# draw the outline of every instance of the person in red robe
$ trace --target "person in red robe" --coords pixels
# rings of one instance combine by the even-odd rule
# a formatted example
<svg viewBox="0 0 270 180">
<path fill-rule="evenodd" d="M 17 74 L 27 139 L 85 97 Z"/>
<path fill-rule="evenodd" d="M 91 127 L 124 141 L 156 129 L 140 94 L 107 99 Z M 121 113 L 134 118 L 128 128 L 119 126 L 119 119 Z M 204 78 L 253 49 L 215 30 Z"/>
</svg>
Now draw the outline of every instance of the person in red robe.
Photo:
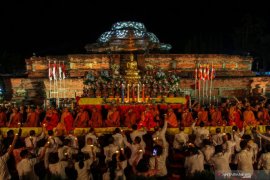
<svg viewBox="0 0 270 180">
<path fill-rule="evenodd" d="M 153 129 L 156 125 L 157 127 L 157 123 L 154 120 L 154 114 L 153 116 L 152 111 L 150 111 L 149 107 L 146 107 L 145 111 L 143 113 L 142 111 L 141 118 L 141 119 L 138 125 L 138 129 L 143 128 L 141 127 L 146 127 L 149 131 L 152 127 Z"/>
<path fill-rule="evenodd" d="M 28 110 L 27 118 L 26 122 L 25 127 L 36 127 L 38 126 L 39 118 L 38 114 L 35 112 L 34 108 L 30 108 L 30 110 Z"/>
<path fill-rule="evenodd" d="M 68 109 L 69 108 L 64 108 L 64 110 L 61 116 L 61 122 L 59 123 L 63 123 L 67 132 L 69 132 L 73 130 L 74 129 L 73 124 L 74 120 L 72 115 Z"/>
<path fill-rule="evenodd" d="M 178 127 L 178 123 L 177 118 L 172 108 L 169 108 L 167 113 L 165 117 L 165 119 L 168 123 L 168 127 L 174 127 L 174 128 Z"/>
<path fill-rule="evenodd" d="M 46 128 L 46 130 L 53 130 L 57 125 L 59 121 L 59 116 L 57 110 L 53 108 L 51 108 L 47 110 L 46 115 L 42 123 L 43 123 L 43 124 Z"/>
<path fill-rule="evenodd" d="M 151 109 L 152 113 L 154 117 L 154 121 L 158 124 L 160 124 L 160 113 L 157 105 L 154 105 Z"/>
<path fill-rule="evenodd" d="M 0 107 L 0 127 L 4 127 L 6 125 L 7 117 L 3 107 Z"/>
<path fill-rule="evenodd" d="M 20 127 L 23 119 L 22 114 L 17 110 L 19 109 L 15 107 L 11 110 L 13 110 L 13 112 L 10 116 L 10 121 L 9 119 L 8 127 L 16 128 Z"/>
<path fill-rule="evenodd" d="M 125 119 L 124 124 L 126 127 L 130 127 L 134 124 L 136 124 L 137 120 L 137 115 L 131 107 L 125 114 Z"/>
<path fill-rule="evenodd" d="M 82 128 L 87 127 L 89 119 L 89 115 L 87 111 L 82 108 L 80 108 L 78 113 L 75 119 L 74 126 L 75 127 Z"/>
<path fill-rule="evenodd" d="M 95 107 L 92 108 L 92 113 L 90 121 L 88 121 L 89 126 L 97 128 L 95 127 L 102 127 L 102 123 L 103 124 L 101 111 L 99 110 Z"/>
<path fill-rule="evenodd" d="M 218 107 L 217 107 L 210 113 L 211 119 L 211 125 L 214 126 L 221 126 L 226 125 L 226 120 L 225 122 L 222 118 L 222 114 Z"/>
<path fill-rule="evenodd" d="M 241 119 L 241 111 L 236 107 L 238 106 L 232 106 L 231 108 L 230 106 L 229 113 L 229 125 L 232 126 L 236 126 L 240 129 L 242 129 L 243 125 L 243 123 Z"/>
<path fill-rule="evenodd" d="M 253 111 L 252 111 L 250 106 L 247 106 L 247 107 L 243 114 L 244 125 L 253 126 L 255 126 L 259 124 L 256 119 L 254 114 Z"/>
<path fill-rule="evenodd" d="M 116 107 L 114 105 L 111 110 L 108 112 L 106 124 L 108 127 L 119 127 L 120 125 L 120 114 Z"/>
<path fill-rule="evenodd" d="M 188 108 L 184 108 L 181 115 L 182 120 L 181 122 L 182 126 L 186 127 L 190 127 L 192 125 L 193 121 L 192 113 L 188 111 L 190 110 Z"/>
<path fill-rule="evenodd" d="M 198 115 L 197 126 L 202 122 L 204 122 L 205 126 L 208 126 L 209 125 L 208 118 L 208 112 L 204 110 L 206 109 L 203 107 L 202 106 L 198 112 Z"/>
</svg>

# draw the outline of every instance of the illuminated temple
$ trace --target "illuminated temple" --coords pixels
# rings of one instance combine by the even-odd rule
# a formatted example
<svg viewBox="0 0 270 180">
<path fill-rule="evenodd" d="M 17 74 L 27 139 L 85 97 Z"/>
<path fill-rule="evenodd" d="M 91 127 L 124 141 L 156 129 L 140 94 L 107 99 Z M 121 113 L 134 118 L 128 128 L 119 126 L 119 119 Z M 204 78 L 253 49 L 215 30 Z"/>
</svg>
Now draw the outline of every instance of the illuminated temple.
<svg viewBox="0 0 270 180">
<path fill-rule="evenodd" d="M 35 103 L 41 103 L 50 97 L 55 97 L 56 90 L 59 98 L 92 97 L 117 97 L 121 99 L 122 94 L 121 87 L 125 86 L 124 101 L 127 101 L 127 92 L 129 87 L 129 96 L 132 97 L 132 93 L 136 93 L 136 98 L 140 97 L 139 101 L 146 101 L 141 98 L 153 98 L 162 96 L 171 97 L 177 97 L 189 95 L 193 98 L 197 96 L 195 88 L 196 86 L 194 75 L 196 68 L 212 66 L 215 70 L 215 77 L 212 81 L 212 90 L 211 94 L 217 101 L 227 97 L 248 95 L 252 92 L 260 92 L 265 94 L 270 89 L 267 85 L 268 79 L 266 78 L 258 77 L 251 71 L 253 58 L 249 56 L 245 56 L 221 54 L 170 54 L 171 45 L 163 43 L 152 32 L 148 32 L 144 24 L 137 22 L 119 22 L 112 25 L 110 30 L 101 34 L 96 43 L 88 44 L 85 47 L 86 53 L 82 54 L 69 54 L 62 56 L 47 56 L 41 57 L 33 56 L 26 60 L 27 77 L 23 78 L 15 78 L 5 79 L 8 94 L 10 99 L 14 101 L 20 101 L 24 100 Z M 58 85 L 55 91 L 53 84 L 54 80 L 50 81 L 48 75 L 49 64 L 55 64 L 64 64 L 66 72 L 66 77 L 62 84 Z M 135 92 L 130 91 L 135 85 L 140 87 L 139 94 L 137 88 Z M 97 83 L 102 78 L 103 84 Z M 155 79 L 155 82 L 151 81 L 151 77 Z"/>
</svg>

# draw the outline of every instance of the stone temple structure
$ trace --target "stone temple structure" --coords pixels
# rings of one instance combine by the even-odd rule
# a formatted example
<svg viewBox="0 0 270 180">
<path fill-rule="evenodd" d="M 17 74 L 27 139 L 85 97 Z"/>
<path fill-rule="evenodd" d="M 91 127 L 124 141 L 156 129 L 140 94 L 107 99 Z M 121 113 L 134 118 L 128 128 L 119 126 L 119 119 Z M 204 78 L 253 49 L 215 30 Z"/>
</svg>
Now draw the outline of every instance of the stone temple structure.
<svg viewBox="0 0 270 180">
<path fill-rule="evenodd" d="M 59 88 L 59 93 L 65 91 L 65 98 L 74 98 L 82 95 L 84 86 L 84 80 L 86 73 L 90 71 L 97 72 L 103 70 L 111 70 L 113 65 L 118 65 L 120 74 L 125 75 L 126 65 L 130 58 L 130 52 L 134 57 L 134 59 L 137 63 L 140 75 L 144 74 L 148 68 L 157 69 L 161 69 L 167 72 L 171 72 L 181 77 L 179 88 L 185 93 L 189 93 L 193 98 L 195 94 L 195 89 L 194 72 L 197 67 L 203 65 L 213 65 L 216 73 L 215 78 L 212 82 L 213 89 L 212 94 L 215 98 L 220 100 L 223 97 L 241 96 L 250 94 L 252 92 L 260 92 L 265 93 L 269 90 L 267 77 L 258 77 L 251 71 L 253 58 L 249 56 L 245 56 L 222 54 L 170 54 L 169 52 L 172 46 L 168 44 L 161 43 L 154 33 L 148 32 L 144 24 L 137 22 L 118 22 L 114 24 L 110 30 L 100 35 L 96 43 L 88 44 L 85 46 L 86 54 L 69 54 L 62 56 L 47 56 L 41 57 L 33 56 L 25 60 L 26 64 L 27 77 L 21 78 L 5 78 L 5 84 L 7 95 L 11 100 L 18 101 L 28 101 L 41 104 L 44 100 L 50 96 L 50 81 L 48 77 L 48 66 L 49 62 L 61 62 L 65 65 L 67 76 L 65 80 L 65 88 Z"/>
</svg>

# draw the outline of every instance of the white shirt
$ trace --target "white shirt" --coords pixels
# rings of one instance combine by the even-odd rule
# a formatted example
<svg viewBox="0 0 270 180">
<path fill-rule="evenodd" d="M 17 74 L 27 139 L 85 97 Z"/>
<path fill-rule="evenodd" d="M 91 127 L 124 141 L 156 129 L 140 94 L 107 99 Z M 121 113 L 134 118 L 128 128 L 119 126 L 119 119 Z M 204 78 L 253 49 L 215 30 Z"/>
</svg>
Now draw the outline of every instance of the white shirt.
<svg viewBox="0 0 270 180">
<path fill-rule="evenodd" d="M 92 152 L 92 147 L 89 145 L 84 146 L 81 150 L 81 152 L 86 153 L 88 153 L 91 159 L 92 157 L 93 159 L 92 155 L 93 157 Z M 94 144 L 93 148 L 93 152 L 96 157 L 96 153 L 100 152 L 100 149 L 96 146 Z"/>
<path fill-rule="evenodd" d="M 34 170 L 34 166 L 38 161 L 38 159 L 37 158 L 27 159 L 29 158 L 25 158 L 21 160 L 17 165 L 17 169 L 20 180 L 21 178 L 22 180 L 23 176 L 26 176 L 28 178 L 30 178 L 34 180 L 38 180 L 38 178 L 35 173 Z"/>
<path fill-rule="evenodd" d="M 168 141 L 167 143 L 165 135 L 167 130 L 167 126 L 168 122 L 166 121 L 165 120 L 164 125 L 161 130 L 154 132 L 152 136 L 153 139 L 156 138 L 160 139 L 164 142 L 162 143 L 168 144 Z"/>
<path fill-rule="evenodd" d="M 0 180 L 4 180 L 11 179 L 11 177 L 6 163 L 9 158 L 9 154 L 7 153 L 4 154 L 4 155 L 0 157 Z"/>
<path fill-rule="evenodd" d="M 227 151 L 224 153 L 221 152 L 216 154 L 212 157 L 211 158 L 209 162 L 209 163 L 214 165 L 215 172 L 230 172 L 230 165 L 229 167 L 230 159 L 229 161 L 230 155 L 230 151 Z"/>
<path fill-rule="evenodd" d="M 69 139 L 71 142 L 71 146 L 74 148 L 79 148 L 78 143 L 77 137 L 71 134 L 69 134 L 69 135 L 65 137 L 65 139 Z"/>
<path fill-rule="evenodd" d="M 173 143 L 173 148 L 175 149 L 179 149 L 188 142 L 189 139 L 188 134 L 183 131 L 179 132 L 181 133 L 175 134 L 175 137 Z"/>
<path fill-rule="evenodd" d="M 58 156 L 60 161 L 66 158 L 67 155 L 68 158 L 70 158 L 72 157 L 72 154 L 76 154 L 77 152 L 77 150 L 72 147 L 66 146 L 64 146 L 58 149 Z M 66 153 L 66 155 L 64 154 Z"/>
<path fill-rule="evenodd" d="M 78 175 L 77 180 L 90 180 L 91 178 L 90 167 L 93 161 L 91 160 L 93 159 L 89 159 L 84 161 L 84 165 L 83 168 L 80 168 L 79 166 L 79 162 L 76 162 L 75 164 L 75 168 L 77 171 Z"/>
<path fill-rule="evenodd" d="M 47 148 L 51 150 L 49 151 L 57 152 L 57 150 L 60 144 L 61 146 L 62 144 L 62 142 L 59 137 L 54 136 L 50 136 L 48 139 L 48 140 L 50 143 L 49 147 Z"/>
<path fill-rule="evenodd" d="M 249 151 L 245 149 L 243 150 L 242 150 L 237 154 L 236 155 L 234 162 L 235 164 L 239 164 L 238 165 L 237 169 L 245 172 L 252 173 L 253 173 L 253 161 L 252 159 L 253 155 L 252 151 Z"/>
<path fill-rule="evenodd" d="M 224 142 L 222 146 L 224 151 L 228 151 L 229 153 L 229 160 L 231 163 L 232 157 L 231 159 L 232 156 L 235 152 L 235 147 L 236 143 L 234 141 L 230 140 L 226 141 L 225 144 Z"/>
<path fill-rule="evenodd" d="M 232 141 L 234 141 L 236 143 L 235 148 L 235 149 L 237 152 L 241 151 L 240 142 L 241 142 L 241 138 L 244 134 L 244 128 L 242 128 L 242 131 L 240 133 L 233 131 L 232 136 Z"/>
<path fill-rule="evenodd" d="M 132 166 L 137 156 L 138 151 L 141 150 L 142 150 L 142 151 L 139 156 L 138 160 L 142 159 L 143 155 L 145 151 L 145 146 L 144 146 L 141 144 L 133 144 L 135 143 L 130 144 L 126 139 L 125 137 L 124 139 L 124 144 L 128 147 L 129 147 L 131 151 L 131 155 L 129 160 L 128 161 L 131 166 Z"/>
<path fill-rule="evenodd" d="M 118 133 L 114 134 L 112 136 L 114 139 L 114 144 L 119 147 L 124 147 L 123 136 L 122 134 Z"/>
<path fill-rule="evenodd" d="M 66 161 L 60 161 L 54 164 L 49 164 L 49 170 L 53 175 L 60 176 L 62 180 L 63 179 L 66 179 L 67 177 L 65 172 L 65 168 L 68 166 L 68 162 Z"/>
<path fill-rule="evenodd" d="M 258 161 L 258 168 L 259 170 L 262 166 L 262 169 L 266 170 L 270 170 L 270 152 L 266 152 L 268 153 L 263 153 L 260 157 Z"/>
<path fill-rule="evenodd" d="M 136 130 L 130 133 L 130 137 L 133 143 L 134 141 L 137 136 L 141 138 L 141 143 L 140 144 L 144 146 L 146 146 L 144 140 L 143 139 L 143 135 L 144 135 L 148 132 L 144 130 Z"/>
<path fill-rule="evenodd" d="M 92 133 L 88 133 L 87 135 L 86 133 L 85 140 L 85 146 L 87 143 L 87 139 L 90 138 L 92 139 L 92 143 L 95 145 L 99 144 L 98 143 L 97 139 L 98 141 L 98 137 L 94 134 Z"/>
<path fill-rule="evenodd" d="M 186 157 L 184 167 L 186 168 L 186 172 L 188 176 L 189 176 L 195 173 L 196 172 L 202 172 L 204 169 L 204 158 L 203 154 L 199 151 L 201 153 L 189 156 Z"/>
<path fill-rule="evenodd" d="M 212 136 L 213 145 L 215 146 L 223 144 L 223 139 L 222 138 L 223 134 L 221 133 L 219 133 Z"/>
<path fill-rule="evenodd" d="M 201 147 L 202 145 L 203 138 L 204 139 L 209 139 L 209 130 L 204 127 L 195 127 L 195 123 L 196 123 L 195 121 L 192 125 L 192 128 L 196 136 L 196 138 L 194 142 L 197 147 Z"/>
<path fill-rule="evenodd" d="M 35 149 L 36 147 L 37 142 L 42 139 L 44 138 L 45 134 L 43 131 L 40 136 L 29 136 L 25 138 L 25 145 L 28 149 L 29 148 Z"/>
<path fill-rule="evenodd" d="M 215 149 L 214 146 L 208 145 L 206 145 L 206 146 L 201 149 L 203 150 L 201 150 L 204 155 L 204 159 L 206 164 L 208 164 L 210 159 L 214 154 L 215 153 Z"/>
<path fill-rule="evenodd" d="M 113 179 L 117 180 L 121 179 L 122 180 L 126 180 L 126 175 L 125 177 L 124 171 L 127 166 L 127 160 L 123 160 L 125 161 L 116 162 L 118 163 L 117 165 L 117 169 L 115 171 L 115 178 Z M 107 172 L 103 174 L 103 180 L 110 180 L 110 173 L 108 170 Z M 121 165 L 121 169 L 120 167 Z"/>
<path fill-rule="evenodd" d="M 150 169 L 156 169 L 156 160 L 157 162 L 157 171 L 158 169 L 157 175 L 159 176 L 163 176 L 167 175 L 166 160 L 166 153 L 163 152 L 160 156 L 155 157 L 151 157 L 150 160 L 149 165 L 150 163 Z"/>
<path fill-rule="evenodd" d="M 106 158 L 105 157 L 105 162 L 111 161 L 112 159 L 113 154 L 116 153 L 117 149 L 119 152 L 119 147 L 113 144 L 109 144 L 108 146 L 104 147 L 104 154 Z"/>
</svg>

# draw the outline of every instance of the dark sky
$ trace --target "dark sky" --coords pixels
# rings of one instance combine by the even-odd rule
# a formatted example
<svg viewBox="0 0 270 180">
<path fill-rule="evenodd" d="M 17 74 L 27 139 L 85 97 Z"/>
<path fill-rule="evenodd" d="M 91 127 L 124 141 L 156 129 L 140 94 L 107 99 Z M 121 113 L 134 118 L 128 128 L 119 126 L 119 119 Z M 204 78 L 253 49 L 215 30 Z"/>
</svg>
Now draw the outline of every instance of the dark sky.
<svg viewBox="0 0 270 180">
<path fill-rule="evenodd" d="M 75 0 L 71 1 L 65 0 L 45 0 L 41 1 L 19 0 L 6 0 L 0 3 L 0 21 L 1 25 L 0 38 L 0 59 L 2 64 L 7 54 L 16 55 L 23 63 L 23 59 L 30 56 L 34 52 L 38 55 L 63 54 L 72 53 L 84 53 L 84 44 L 95 42 L 101 33 L 110 29 L 112 24 L 118 21 L 138 21 L 143 22 L 148 30 L 156 34 L 160 41 L 165 43 L 169 43 L 173 46 L 172 53 L 235 53 L 250 52 L 258 57 L 265 64 L 270 56 L 268 50 L 270 46 L 270 15 L 269 6 L 264 3 L 257 1 L 248 2 L 243 0 L 235 1 L 202 0 L 198 1 L 191 0 L 187 1 L 177 0 L 172 1 L 168 0 L 154 1 L 117 1 Z"/>
</svg>

